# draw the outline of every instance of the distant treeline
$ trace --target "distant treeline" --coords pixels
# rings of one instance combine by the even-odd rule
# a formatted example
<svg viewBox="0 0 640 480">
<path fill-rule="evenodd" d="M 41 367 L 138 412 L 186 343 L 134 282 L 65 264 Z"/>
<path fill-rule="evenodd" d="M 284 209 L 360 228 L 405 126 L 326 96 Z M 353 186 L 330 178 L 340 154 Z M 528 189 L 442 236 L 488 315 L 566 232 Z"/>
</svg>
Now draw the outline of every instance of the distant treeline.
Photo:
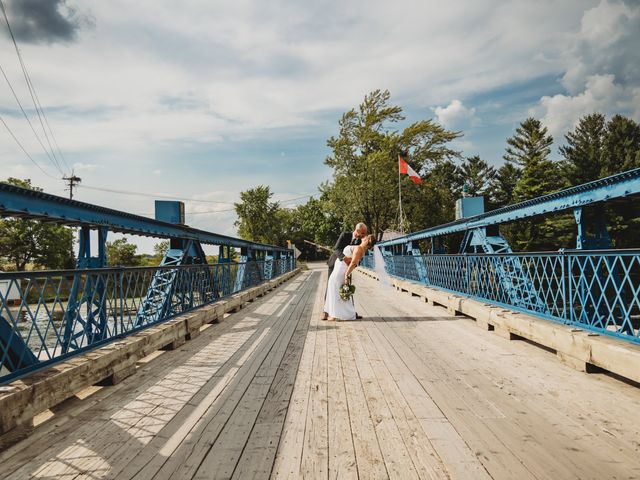
<svg viewBox="0 0 640 480">
<path fill-rule="evenodd" d="M 484 195 L 487 211 L 519 202 L 640 166 L 640 124 L 627 117 L 618 114 L 608 119 L 598 112 L 581 117 L 572 131 L 566 133 L 559 149 L 560 161 L 551 160 L 551 150 L 554 140 L 540 121 L 534 118 L 526 118 L 506 141 L 503 165 L 496 168 L 477 155 L 465 156 L 451 145 L 463 132 L 448 131 L 431 119 L 418 121 L 401 130 L 394 129 L 394 124 L 404 119 L 401 107 L 390 104 L 389 91 L 373 91 L 359 106 L 344 113 L 338 123 L 338 134 L 327 141 L 332 153 L 324 161 L 334 171 L 332 180 L 319 186 L 320 196 L 296 208 L 284 208 L 272 201 L 270 187 L 262 186 L 242 192 L 240 202 L 236 204 L 239 232 L 243 238 L 279 244 L 291 239 L 302 250 L 315 250 L 302 242 L 307 239 L 323 245 L 332 245 L 341 230 L 350 229 L 359 221 L 364 221 L 376 235 L 398 227 L 398 155 L 402 155 L 423 179 L 423 184 L 415 185 L 405 175 L 401 178 L 404 209 L 410 230 L 415 231 L 454 220 L 455 202 L 465 190 L 468 195 Z M 516 251 L 536 251 L 575 247 L 576 227 L 572 214 L 561 214 L 538 220 L 524 221 L 503 226 L 501 230 Z M 640 209 L 637 202 L 627 201 L 606 207 L 605 215 L 614 248 L 639 247 Z M 449 251 L 455 252 L 460 238 L 445 239 Z M 587 224 L 595 213 L 586 210 Z"/>
</svg>

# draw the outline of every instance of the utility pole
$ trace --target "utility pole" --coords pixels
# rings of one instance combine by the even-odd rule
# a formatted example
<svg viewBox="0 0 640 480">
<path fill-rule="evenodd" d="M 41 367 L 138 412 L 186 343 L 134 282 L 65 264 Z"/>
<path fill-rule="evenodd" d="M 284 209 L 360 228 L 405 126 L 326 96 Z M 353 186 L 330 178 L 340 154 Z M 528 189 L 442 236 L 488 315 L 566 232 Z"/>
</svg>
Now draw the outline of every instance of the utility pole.
<svg viewBox="0 0 640 480">
<path fill-rule="evenodd" d="M 63 179 L 64 180 L 68 182 L 68 189 L 70 193 L 69 199 L 73 199 L 73 192 L 74 186 L 80 183 L 81 182 L 81 178 L 75 175 L 73 171 L 72 170 L 71 176 L 67 177 L 68 176 L 64 176 Z"/>
</svg>

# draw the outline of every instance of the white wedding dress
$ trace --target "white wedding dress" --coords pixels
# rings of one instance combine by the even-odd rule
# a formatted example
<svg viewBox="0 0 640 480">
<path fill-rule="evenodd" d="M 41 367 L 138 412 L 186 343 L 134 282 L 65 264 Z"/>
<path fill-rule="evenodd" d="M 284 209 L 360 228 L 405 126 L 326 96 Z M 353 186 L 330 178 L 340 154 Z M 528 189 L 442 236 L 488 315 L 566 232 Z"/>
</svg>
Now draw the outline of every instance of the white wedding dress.
<svg viewBox="0 0 640 480">
<path fill-rule="evenodd" d="M 356 320 L 356 315 L 355 305 L 352 298 L 346 301 L 341 299 L 338 291 L 344 282 L 344 276 L 348 268 L 344 261 L 336 260 L 335 266 L 331 275 L 328 281 L 326 298 L 324 307 L 324 311 L 331 317 L 341 320 Z M 353 257 L 354 250 L 358 246 L 350 245 L 343 248 L 343 254 L 349 257 Z"/>
</svg>

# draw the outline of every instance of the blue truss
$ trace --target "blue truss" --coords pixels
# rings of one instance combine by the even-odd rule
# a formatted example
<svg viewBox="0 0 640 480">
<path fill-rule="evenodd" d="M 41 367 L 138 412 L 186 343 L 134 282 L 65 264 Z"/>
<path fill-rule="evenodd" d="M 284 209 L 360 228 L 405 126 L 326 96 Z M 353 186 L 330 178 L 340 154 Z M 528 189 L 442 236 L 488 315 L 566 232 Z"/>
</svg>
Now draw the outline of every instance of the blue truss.
<svg viewBox="0 0 640 480">
<path fill-rule="evenodd" d="M 73 280 L 60 326 L 50 318 L 43 333 L 35 322 L 27 336 L 49 337 L 52 332 L 56 338 L 56 351 L 50 352 L 42 340 L 39 352 L 35 352 L 19 333 L 18 321 L 7 308 L 8 302 L 0 296 L 0 334 L 0 364 L 13 372 L 40 364 L 39 354 L 51 358 L 84 349 L 136 328 L 168 318 L 175 314 L 214 301 L 220 297 L 242 289 L 274 276 L 274 263 L 281 274 L 295 266 L 292 250 L 191 228 L 183 224 L 184 207 L 176 202 L 158 202 L 155 213 L 162 219 L 152 219 L 7 184 L 0 183 L 0 217 L 25 218 L 79 227 L 79 251 L 76 270 L 85 274 L 66 275 Z M 171 245 L 161 265 L 148 281 L 145 270 L 134 274 L 126 281 L 107 268 L 106 242 L 108 231 L 169 239 Z M 143 298 L 135 309 L 136 317 L 129 325 L 114 320 L 107 312 L 114 310 L 113 297 L 130 298 Z M 219 246 L 219 265 L 207 268 L 202 244 L 210 244 Z M 243 262 L 237 265 L 231 261 L 233 248 L 240 248 Z M 91 251 L 91 234 L 97 233 L 98 253 L 93 257 Z M 137 291 L 145 280 L 150 282 L 144 292 Z M 21 280 L 12 280 L 19 289 Z M 41 291 L 38 307 L 44 302 Z M 58 290 L 55 301 L 61 304 Z M 124 317 L 128 313 L 121 311 L 119 317 Z M 185 266 L 197 267 L 184 270 Z M 126 290 L 117 293 L 114 289 Z"/>
</svg>

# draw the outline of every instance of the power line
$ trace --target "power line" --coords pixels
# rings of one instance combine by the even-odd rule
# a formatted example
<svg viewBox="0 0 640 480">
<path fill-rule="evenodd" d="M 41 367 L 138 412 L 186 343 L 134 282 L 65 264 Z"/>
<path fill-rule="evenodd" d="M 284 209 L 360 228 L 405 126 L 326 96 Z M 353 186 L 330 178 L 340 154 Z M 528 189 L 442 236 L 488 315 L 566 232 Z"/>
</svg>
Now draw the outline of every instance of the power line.
<svg viewBox="0 0 640 480">
<path fill-rule="evenodd" d="M 215 210 L 208 211 L 190 212 L 186 212 L 187 215 L 195 215 L 208 214 L 223 213 L 228 212 L 235 211 L 235 208 L 231 209 Z M 314 195 L 310 194 L 290 199 L 284 200 L 278 203 L 287 203 L 298 200 L 304 198 L 312 197 Z M 146 216 L 153 216 L 155 213 L 139 213 L 139 215 Z"/>
<path fill-rule="evenodd" d="M 63 173 L 48 135 L 44 123 L 45 122 L 60 153 L 62 155 L 52 130 L 51 129 L 43 109 L 40 103 L 34 86 L 31 80 L 19 49 L 9 21 L 4 2 L 0 0 L 0 6 L 13 44 L 32 100 L 41 126 L 52 155 L 53 155 L 53 161 L 58 170 Z M 65 165 L 68 167 L 65 159 Z"/>
<path fill-rule="evenodd" d="M 23 115 L 27 121 L 38 142 L 49 159 L 55 167 L 57 167 L 61 174 L 63 173 L 59 168 L 52 158 L 50 154 L 42 142 L 21 103 L 18 97 L 1 64 L 0 65 L 0 71 L 5 79 Z"/>
<path fill-rule="evenodd" d="M 179 200 L 191 202 L 208 203 L 226 205 L 233 205 L 233 202 L 225 202 L 209 200 L 192 199 L 188 198 L 166 195 L 159 195 L 147 193 L 113 189 L 82 184 L 83 185 L 77 185 L 81 188 L 98 191 L 121 194 L 125 195 L 138 196 L 157 199 Z"/>
<path fill-rule="evenodd" d="M 1 116 L 0 117 L 0 121 L 11 136 L 20 148 L 33 164 L 45 175 L 56 180 L 59 180 L 55 177 L 54 177 L 44 170 L 31 156 L 26 150 L 22 144 L 15 135 Z"/>
</svg>

